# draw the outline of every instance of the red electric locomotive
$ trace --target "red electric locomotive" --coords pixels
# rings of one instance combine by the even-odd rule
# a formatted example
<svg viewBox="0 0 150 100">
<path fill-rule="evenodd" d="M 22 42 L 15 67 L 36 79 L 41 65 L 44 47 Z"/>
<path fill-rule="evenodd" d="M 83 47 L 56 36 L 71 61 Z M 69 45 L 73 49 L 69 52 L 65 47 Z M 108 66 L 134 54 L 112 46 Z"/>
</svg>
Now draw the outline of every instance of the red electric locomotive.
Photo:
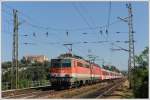
<svg viewBox="0 0 150 100">
<path fill-rule="evenodd" d="M 109 79 L 120 78 L 118 77 L 122 75 L 115 72 L 113 72 L 103 69 L 98 65 L 94 63 L 90 63 L 90 62 L 86 60 L 81 57 L 68 53 L 69 54 L 63 54 L 58 57 L 59 58 L 53 59 L 51 60 L 50 77 L 50 81 L 52 86 L 74 86 L 72 87 L 80 86 L 84 84 L 89 84 L 101 81 L 102 80 Z"/>
</svg>

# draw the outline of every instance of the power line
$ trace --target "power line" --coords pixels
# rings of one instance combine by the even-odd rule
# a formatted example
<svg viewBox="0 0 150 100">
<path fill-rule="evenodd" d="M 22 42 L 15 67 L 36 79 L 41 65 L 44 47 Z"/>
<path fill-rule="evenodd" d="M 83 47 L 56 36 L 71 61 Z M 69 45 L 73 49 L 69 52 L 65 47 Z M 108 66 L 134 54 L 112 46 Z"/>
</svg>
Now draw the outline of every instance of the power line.
<svg viewBox="0 0 150 100">
<path fill-rule="evenodd" d="M 74 8 L 78 13 L 80 16 L 90 29 L 92 29 L 91 26 L 86 19 L 82 14 L 77 6 L 73 3 L 72 4 Z"/>
<path fill-rule="evenodd" d="M 68 42 L 70 43 L 62 42 L 39 42 L 40 44 L 47 45 L 55 45 L 62 44 L 60 45 L 65 44 L 71 44 L 75 45 L 82 44 L 97 44 L 104 43 L 108 43 L 110 41 L 78 41 L 74 42 Z M 33 44 L 37 44 L 39 43 L 35 43 Z M 30 43 L 29 42 L 29 44 L 30 44 Z"/>
<path fill-rule="evenodd" d="M 48 28 L 47 27 L 39 26 L 40 25 L 33 24 L 31 23 L 22 17 L 20 18 L 23 20 L 22 23 L 29 25 L 32 27 L 37 29 L 47 30 Z M 7 22 L 8 24 L 13 24 L 13 19 L 11 19 L 10 21 L 9 20 L 7 20 L 5 22 Z M 5 10 L 3 9 L 2 11 L 11 16 L 13 15 Z M 25 35 L 22 35 L 22 36 L 25 36 Z M 60 39 L 59 36 L 57 36 Z M 29 19 L 30 17 L 28 17 Z M 23 14 L 24 15 L 24 14 Z M 11 21 L 12 21 L 12 22 Z M 56 35 L 56 34 L 55 34 Z"/>
<path fill-rule="evenodd" d="M 25 23 L 26 23 L 31 26 L 35 28 L 40 29 L 49 30 L 50 28 L 49 27 L 45 27 L 38 25 L 32 23 L 24 19 L 23 18 L 24 22 Z M 108 25 L 112 25 L 120 21 L 115 21 L 111 23 L 110 24 L 110 19 L 109 22 L 108 20 L 109 24 L 98 27 L 92 27 L 93 30 L 94 29 L 98 29 L 103 27 L 107 27 Z M 26 16 L 26 18 L 30 19 L 32 18 L 27 15 L 21 12 L 18 13 L 20 13 L 24 16 Z M 111 3 L 110 2 L 109 10 L 110 12 L 111 7 Z M 78 11 L 80 14 L 82 16 L 81 12 L 79 11 Z M 82 18 L 85 19 L 87 21 L 85 17 Z M 79 10 L 76 6 L 75 7 Z M 90 27 L 87 28 L 88 30 L 89 28 Z M 77 30 L 79 29 L 74 29 Z M 80 29 L 82 29 L 81 27 Z M 86 41 L 85 43 L 87 43 Z M 110 13 L 109 14 L 110 16 Z M 109 17 L 108 18 L 109 20 Z M 70 30 L 70 29 L 69 28 L 69 30 Z M 91 29 L 91 28 L 90 28 L 90 29 Z"/>
<path fill-rule="evenodd" d="M 26 20 L 24 18 L 26 18 L 33 21 L 33 19 L 26 14 L 22 12 L 18 11 L 20 13 L 18 14 L 24 15 L 20 17 L 22 18 L 20 19 L 24 19 L 25 22 L 29 25 L 33 27 L 38 29 L 49 30 L 60 32 L 60 31 L 65 32 L 66 30 L 67 29 L 62 29 L 50 27 L 41 26 L 41 25 L 34 24 Z M 81 13 L 79 9 L 78 9 L 73 3 L 74 7 L 79 14 L 88 26 L 89 27 L 81 28 L 71 28 L 67 30 L 71 31 L 75 31 L 90 30 L 96 30 L 102 28 L 108 27 L 108 24 L 100 26 L 92 27 L 90 25 L 86 19 Z M 115 21 L 111 23 L 110 22 L 109 20 L 109 26 L 114 24 L 120 22 L 120 19 L 119 21 Z M 25 17 L 23 18 L 21 17 Z"/>
<path fill-rule="evenodd" d="M 108 25 L 106 24 L 104 25 L 98 26 L 89 28 L 89 27 L 80 28 L 76 28 L 68 29 L 70 31 L 77 31 L 90 30 L 98 30 L 102 28 L 106 28 Z M 116 20 L 112 22 L 109 24 L 109 26 L 110 26 L 115 24 L 121 22 L 120 20 Z"/>
<path fill-rule="evenodd" d="M 90 18 L 90 23 L 91 21 L 93 25 L 96 26 L 97 26 L 94 21 L 92 17 L 89 13 L 89 12 L 85 6 L 81 5 L 81 3 L 78 3 L 82 6 L 78 6 L 87 13 L 89 20 Z"/>
<path fill-rule="evenodd" d="M 110 23 L 111 11 L 111 1 L 109 2 L 108 11 L 108 15 L 107 24 L 105 32 L 107 36 L 107 40 L 108 39 L 109 27 Z"/>
<path fill-rule="evenodd" d="M 47 29 L 55 31 L 65 31 L 67 29 L 62 29 L 50 27 L 40 26 L 42 24 L 38 25 L 30 23 L 27 24 L 29 24 L 33 26 L 33 27 L 46 29 L 47 31 Z M 35 22 L 35 19 L 32 18 L 26 14 L 20 11 L 17 12 L 21 15 L 22 20 L 23 19 L 26 18 Z M 8 8 L 12 10 L 14 9 L 14 8 L 7 5 L 4 6 Z M 36 23 L 37 23 L 37 22 L 36 21 Z M 39 24 L 39 23 L 38 22 L 38 24 Z"/>
<path fill-rule="evenodd" d="M 23 18 L 22 17 L 24 24 L 30 25 L 30 26 L 39 30 L 40 29 L 47 31 L 46 34 L 48 31 L 49 30 L 54 30 L 52 29 L 51 28 L 38 25 L 34 24 Z M 56 34 L 58 33 L 53 34 L 55 35 L 59 38 L 60 39 L 61 39 L 59 35 L 56 35 Z M 51 35 L 52 33 L 49 34 L 48 32 L 48 35 Z M 46 33 L 41 33 L 44 34 Z M 35 33 L 35 32 L 34 31 L 34 33 Z M 35 36 L 35 35 L 34 34 L 34 36 Z"/>
<path fill-rule="evenodd" d="M 109 30 L 110 21 L 111 15 L 111 0 L 109 3 L 108 13 L 107 26 L 107 30 Z"/>
<path fill-rule="evenodd" d="M 117 49 L 112 48 L 113 51 L 117 50 L 115 51 L 119 50 L 123 50 L 128 52 L 130 51 L 126 49 L 113 43 L 112 44 L 112 45 L 118 47 Z"/>
<path fill-rule="evenodd" d="M 87 44 L 94 44 L 107 43 L 115 43 L 115 42 L 118 43 L 128 43 L 128 41 L 113 41 L 113 42 L 109 41 L 83 41 L 69 42 L 62 42 L 64 41 L 56 42 L 47 42 L 42 41 L 38 42 L 38 43 L 37 42 L 33 44 L 39 44 L 46 45 L 58 45 L 65 44 L 69 43 L 74 45 Z"/>
<path fill-rule="evenodd" d="M 81 5 L 81 3 L 78 4 L 81 6 L 79 6 L 86 14 L 87 12 L 86 16 L 88 17 L 84 17 L 88 20 L 88 19 L 91 20 L 86 22 L 92 22 L 92 23 L 94 27 L 97 26 L 94 21 L 92 17 L 92 15 L 91 17 L 88 11 L 85 6 Z M 95 32 L 92 28 L 91 32 L 92 30 L 95 35 L 95 33 L 96 29 Z M 99 35 L 98 33 L 98 37 L 99 39 Z M 83 12 L 82 13 L 83 15 Z M 90 28 L 91 28 L 91 27 L 90 26 Z"/>
<path fill-rule="evenodd" d="M 23 18 L 24 22 L 25 23 L 26 23 L 31 26 L 35 28 L 40 29 L 48 30 L 49 28 L 50 27 L 45 27 L 34 24 L 33 24 L 28 21 L 24 19 Z M 51 30 L 53 29 L 51 28 L 50 28 Z M 29 18 L 29 17 L 28 16 L 28 18 Z"/>
</svg>

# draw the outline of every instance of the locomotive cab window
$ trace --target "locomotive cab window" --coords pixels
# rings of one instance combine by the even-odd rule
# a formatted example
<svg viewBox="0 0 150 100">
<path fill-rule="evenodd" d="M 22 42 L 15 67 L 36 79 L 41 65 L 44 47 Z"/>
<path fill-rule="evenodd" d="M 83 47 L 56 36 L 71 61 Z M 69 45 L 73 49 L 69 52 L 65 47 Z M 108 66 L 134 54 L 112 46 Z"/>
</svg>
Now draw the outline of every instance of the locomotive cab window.
<svg viewBox="0 0 150 100">
<path fill-rule="evenodd" d="M 51 62 L 51 67 L 61 67 L 61 59 L 52 59 Z"/>
<path fill-rule="evenodd" d="M 71 60 L 69 59 L 52 59 L 51 62 L 51 67 L 71 67 Z"/>
<path fill-rule="evenodd" d="M 62 67 L 71 67 L 71 60 L 69 59 L 63 59 L 62 62 Z"/>
</svg>

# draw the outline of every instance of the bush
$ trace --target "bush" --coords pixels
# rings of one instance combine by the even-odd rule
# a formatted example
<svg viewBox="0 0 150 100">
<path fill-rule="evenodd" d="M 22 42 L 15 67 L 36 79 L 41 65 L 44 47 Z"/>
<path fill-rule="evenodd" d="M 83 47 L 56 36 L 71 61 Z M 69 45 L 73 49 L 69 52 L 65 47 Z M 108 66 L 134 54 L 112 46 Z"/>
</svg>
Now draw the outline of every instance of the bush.
<svg viewBox="0 0 150 100">
<path fill-rule="evenodd" d="M 148 87 L 149 79 L 148 81 L 149 77 L 148 66 L 149 65 L 148 60 L 149 62 L 148 58 L 149 60 L 149 49 L 147 46 L 145 49 L 140 55 L 136 56 L 135 57 L 135 61 L 137 66 L 134 68 L 134 72 L 132 72 L 133 76 L 133 81 L 134 79 L 133 83 L 134 81 L 133 91 L 136 98 L 148 98 L 149 90 L 148 92 L 149 85 Z"/>
<path fill-rule="evenodd" d="M 133 75 L 134 85 L 133 89 L 134 95 L 136 98 L 148 98 L 148 69 L 140 67 L 138 67 L 137 69 L 136 67 L 134 74 Z"/>
<path fill-rule="evenodd" d="M 20 80 L 19 81 L 19 88 L 27 88 L 28 86 L 28 80 L 26 79 L 22 79 Z"/>
</svg>

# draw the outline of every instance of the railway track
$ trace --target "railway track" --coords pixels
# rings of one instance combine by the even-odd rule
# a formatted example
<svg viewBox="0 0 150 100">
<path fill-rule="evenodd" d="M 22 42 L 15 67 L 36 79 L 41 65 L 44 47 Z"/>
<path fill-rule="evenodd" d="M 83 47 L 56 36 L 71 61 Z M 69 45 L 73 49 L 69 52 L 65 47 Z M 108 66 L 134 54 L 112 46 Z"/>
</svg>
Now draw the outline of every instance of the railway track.
<svg viewBox="0 0 150 100">
<path fill-rule="evenodd" d="M 101 94 L 96 97 L 97 98 L 102 98 L 110 94 L 114 91 L 120 86 L 121 86 L 124 81 L 119 83 L 112 85 L 114 86 L 110 86 L 108 89 L 108 87 L 103 91 L 100 93 Z"/>
<path fill-rule="evenodd" d="M 102 83 L 93 84 L 93 85 L 86 85 L 86 86 L 83 86 L 79 88 L 72 88 L 72 89 L 62 89 L 62 90 L 54 90 L 54 89 L 52 89 L 52 87 L 42 87 L 43 88 L 25 89 L 25 90 L 19 90 L 19 91 L 10 91 L 10 92 L 5 92 L 6 93 L 2 92 L 2 98 L 5 98 L 5 99 L 12 99 L 12 98 L 22 98 L 22 99 L 28 99 L 28 98 L 44 98 L 45 99 L 45 98 L 48 99 L 48 98 L 100 98 L 108 93 L 107 90 L 109 90 L 109 92 L 118 86 L 119 85 L 116 85 L 115 83 L 119 83 L 120 82 L 121 83 L 121 80 L 116 80 L 113 83 L 112 81 L 108 81 L 108 82 L 102 82 Z M 96 89 L 97 87 L 101 87 L 102 88 Z M 92 91 L 93 89 L 96 89 L 96 90 Z M 92 92 L 88 93 L 89 91 L 92 91 Z M 113 88 L 113 87 L 115 87 Z M 108 83 L 109 83 L 109 84 Z M 112 88 L 112 89 L 111 88 Z M 109 89 L 110 89 L 110 90 Z M 83 93 L 83 94 L 82 93 Z M 85 94 L 84 94 L 85 93 Z"/>
<path fill-rule="evenodd" d="M 89 92 L 78 95 L 77 95 L 71 98 L 102 98 L 108 95 L 109 94 L 110 94 L 120 86 L 126 79 L 122 79 L 122 80 L 115 81 L 106 85 L 103 86 L 94 90 L 89 91 Z"/>
<path fill-rule="evenodd" d="M 2 91 L 2 98 L 7 98 L 5 99 L 14 98 L 18 98 L 25 97 L 29 95 L 39 93 L 41 91 L 51 90 L 51 87 L 49 86 L 44 87 L 32 88 L 20 89 L 16 89 L 12 90 Z"/>
</svg>

